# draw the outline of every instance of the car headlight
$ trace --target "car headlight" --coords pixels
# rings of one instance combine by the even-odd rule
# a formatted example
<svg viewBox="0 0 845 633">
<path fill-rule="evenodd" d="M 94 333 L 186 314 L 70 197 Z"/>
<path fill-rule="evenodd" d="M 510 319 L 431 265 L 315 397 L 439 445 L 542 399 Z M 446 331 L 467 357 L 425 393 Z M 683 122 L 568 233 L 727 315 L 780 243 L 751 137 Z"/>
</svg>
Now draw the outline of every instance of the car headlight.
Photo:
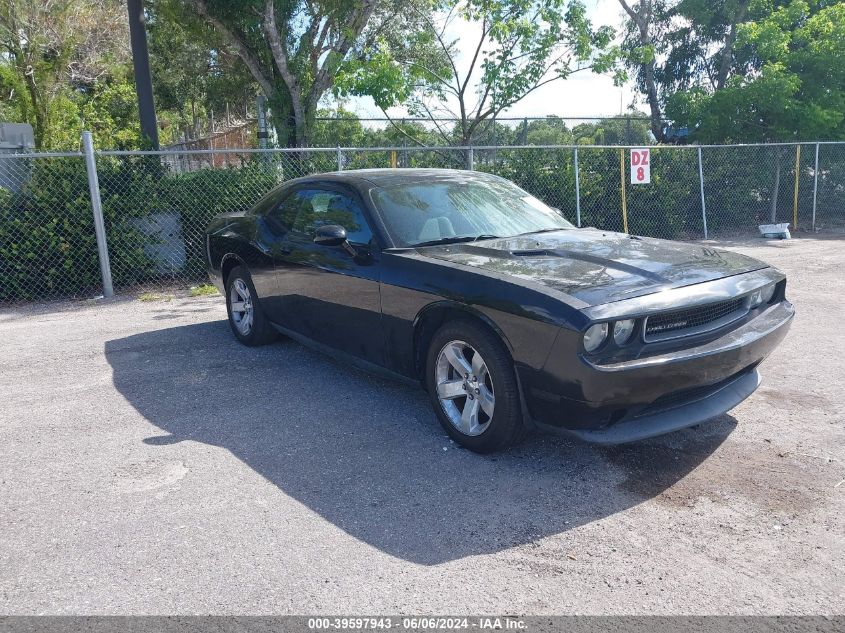
<svg viewBox="0 0 845 633">
<path fill-rule="evenodd" d="M 762 299 L 762 303 L 770 303 L 775 293 L 776 288 L 776 284 L 771 284 L 761 289 Z"/>
<path fill-rule="evenodd" d="M 623 319 L 615 322 L 613 330 L 613 337 L 616 344 L 620 346 L 623 345 L 629 341 L 633 332 L 635 325 L 635 321 L 632 319 Z"/>
<path fill-rule="evenodd" d="M 584 347 L 587 352 L 592 352 L 599 348 L 606 339 L 608 334 L 608 323 L 601 323 L 590 326 L 584 334 Z"/>
</svg>

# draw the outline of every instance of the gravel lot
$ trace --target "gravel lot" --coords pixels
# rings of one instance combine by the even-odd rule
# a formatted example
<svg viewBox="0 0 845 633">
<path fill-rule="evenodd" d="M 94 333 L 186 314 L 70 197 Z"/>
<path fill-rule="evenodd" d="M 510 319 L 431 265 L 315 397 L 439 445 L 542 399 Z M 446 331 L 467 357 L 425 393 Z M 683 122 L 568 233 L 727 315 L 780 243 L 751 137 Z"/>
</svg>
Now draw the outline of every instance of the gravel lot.
<svg viewBox="0 0 845 633">
<path fill-rule="evenodd" d="M 484 458 L 455 447 L 441 431 L 422 391 L 369 376 L 287 340 L 258 350 L 238 346 L 227 327 L 222 297 L 183 298 L 145 303 L 131 299 L 8 309 L 0 313 L 0 523 L 0 612 L 19 614 L 252 614 L 329 613 L 832 614 L 845 614 L 845 309 L 845 237 L 729 245 L 781 268 L 790 276 L 788 294 L 799 311 L 789 337 L 762 368 L 764 383 L 755 395 L 723 417 L 692 430 L 634 445 L 601 449 L 553 437 L 534 437 L 507 453 Z"/>
</svg>

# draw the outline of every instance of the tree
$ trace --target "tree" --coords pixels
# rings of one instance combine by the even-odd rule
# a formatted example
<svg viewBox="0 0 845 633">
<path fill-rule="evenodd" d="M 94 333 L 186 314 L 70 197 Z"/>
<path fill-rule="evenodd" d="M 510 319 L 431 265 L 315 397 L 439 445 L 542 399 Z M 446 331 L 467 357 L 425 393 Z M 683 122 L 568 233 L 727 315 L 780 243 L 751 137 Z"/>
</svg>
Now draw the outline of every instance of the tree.
<svg viewBox="0 0 845 633">
<path fill-rule="evenodd" d="M 402 104 L 414 115 L 431 118 L 444 141 L 470 145 L 483 130 L 487 122 L 544 85 L 582 71 L 607 72 L 613 69 L 616 51 L 611 44 L 615 32 L 609 27 L 593 28 L 583 4 L 575 0 L 432 0 L 428 6 L 416 10 L 425 29 L 416 37 L 424 44 L 432 43 L 421 55 L 406 57 L 398 55 L 380 41 L 370 52 L 371 64 L 366 74 L 344 77 L 339 86 L 343 94 L 370 94 L 382 110 Z M 444 116 L 458 121 L 456 135 L 449 127 L 437 125 L 436 121 Z M 468 65 L 461 58 L 461 51 L 469 51 Z M 372 89 L 373 83 L 381 87 L 380 91 Z"/>
<path fill-rule="evenodd" d="M 575 143 L 581 145 L 648 145 L 652 141 L 649 137 L 649 127 L 641 112 L 631 111 L 627 117 L 615 117 L 601 120 L 594 123 L 583 123 L 575 126 L 572 133 Z"/>
<path fill-rule="evenodd" d="M 53 134 L 61 134 L 62 129 L 54 123 L 65 118 L 61 109 L 72 106 L 76 97 L 83 98 L 94 90 L 97 84 L 107 81 L 112 70 L 128 61 L 128 29 L 125 6 L 118 0 L 67 0 L 61 3 L 44 0 L 7 0 L 0 4 L 0 83 L 7 114 L 33 125 L 36 149 L 52 148 L 54 144 Z"/>
<path fill-rule="evenodd" d="M 224 38 L 227 45 L 240 57 L 270 103 L 274 125 L 280 138 L 291 145 L 306 146 L 310 143 L 315 117 L 321 100 L 331 89 L 337 76 L 360 58 L 360 51 L 370 48 L 376 40 L 393 41 L 402 40 L 397 34 L 408 23 L 407 2 L 394 0 L 184 0 L 201 20 L 215 28 Z"/>
<path fill-rule="evenodd" d="M 845 4 L 836 2 L 793 0 L 786 4 L 738 26 L 736 44 L 749 52 L 756 72 L 731 77 L 722 89 L 713 92 L 701 87 L 673 95 L 668 103 L 667 114 L 675 120 L 694 129 L 693 138 L 706 142 L 773 142 L 845 138 L 845 70 L 839 62 L 845 55 Z M 781 179 L 783 149 L 775 149 L 770 219 L 775 222 Z"/>
<path fill-rule="evenodd" d="M 187 10 L 181 0 L 146 0 L 147 24 L 153 85 L 157 109 L 176 129 L 171 134 L 173 142 L 188 127 L 191 138 L 197 136 L 201 118 L 209 119 L 214 112 L 218 117 L 229 108 L 243 117 L 247 110 L 254 107 L 258 86 L 249 71 L 217 30 L 198 19 L 192 10 Z"/>
<path fill-rule="evenodd" d="M 333 112 L 323 108 L 317 112 L 320 118 L 315 124 L 312 134 L 312 141 L 316 147 L 330 147 L 334 146 L 355 147 L 364 145 L 365 131 L 357 116 L 351 112 L 339 108 Z"/>
<path fill-rule="evenodd" d="M 845 137 L 845 72 L 838 60 L 845 56 L 845 5 L 839 2 L 793 0 L 788 4 L 738 27 L 737 44 L 752 52 L 755 72 L 730 78 L 722 90 L 712 91 L 702 86 L 671 96 L 667 112 L 677 121 L 695 127 L 695 137 L 706 142 L 766 142 L 804 140 L 823 138 L 837 139 Z"/>
<path fill-rule="evenodd" d="M 650 109 L 651 130 L 658 142 L 663 140 L 663 118 L 655 73 L 655 30 L 666 24 L 665 16 L 665 3 L 660 0 L 642 0 L 633 6 L 625 0 L 618 0 L 629 17 L 633 28 L 629 28 L 627 43 L 628 63 L 637 70 L 637 78 Z"/>
<path fill-rule="evenodd" d="M 658 140 L 663 140 L 663 111 L 670 95 L 698 86 L 704 86 L 711 91 L 722 90 L 731 76 L 754 72 L 753 59 L 745 48 L 736 48 L 739 25 L 749 16 L 750 0 L 640 0 L 636 3 L 630 0 L 618 0 L 628 17 L 622 49 L 628 67 L 634 70 L 638 87 L 649 106 L 652 132 Z M 758 3 L 758 11 L 764 11 L 763 3 Z"/>
</svg>

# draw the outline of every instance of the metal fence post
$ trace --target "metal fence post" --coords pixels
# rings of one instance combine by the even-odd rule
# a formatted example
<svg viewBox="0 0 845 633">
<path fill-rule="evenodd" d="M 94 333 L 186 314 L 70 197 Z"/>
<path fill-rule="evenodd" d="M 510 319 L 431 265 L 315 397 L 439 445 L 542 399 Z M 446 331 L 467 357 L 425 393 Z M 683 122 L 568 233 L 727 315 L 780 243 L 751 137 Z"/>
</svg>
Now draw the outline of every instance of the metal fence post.
<svg viewBox="0 0 845 633">
<path fill-rule="evenodd" d="M 474 150 L 471 145 L 468 150 L 467 165 L 468 170 L 473 171 L 474 169 Z"/>
<path fill-rule="evenodd" d="M 105 297 L 113 297 L 113 289 L 111 271 L 102 210 L 98 178 L 95 160 L 92 136 L 91 132 L 83 131 L 82 138 L 93 214 L 96 239 L 103 286 L 103 293 Z"/>
<path fill-rule="evenodd" d="M 342 151 L 340 147 L 341 146 L 337 146 L 336 152 L 337 164 L 337 171 L 343 171 L 343 164 Z"/>
<path fill-rule="evenodd" d="M 818 183 L 819 161 L 819 145 L 818 141 L 815 146 L 815 158 L 814 181 L 813 199 L 812 216 L 812 230 L 815 231 L 817 204 Z"/>
<path fill-rule="evenodd" d="M 703 169 L 702 149 L 699 145 L 698 150 L 698 162 L 700 182 L 700 194 L 701 200 L 702 216 L 704 235 L 704 239 L 708 239 L 708 230 L 705 199 Z"/>
<path fill-rule="evenodd" d="M 575 183 L 576 205 L 576 214 L 577 226 L 581 228 L 581 218 L 580 195 L 580 179 L 579 168 L 578 149 L 577 146 L 574 150 L 574 169 Z"/>
<path fill-rule="evenodd" d="M 621 203 L 622 209 L 623 231 L 625 234 L 629 234 L 628 225 L 628 215 L 626 194 L 625 169 L 625 148 L 620 148 L 620 166 L 621 188 Z"/>
<path fill-rule="evenodd" d="M 796 157 L 795 174 L 794 189 L 793 212 L 793 226 L 796 231 L 798 228 L 798 213 L 799 191 L 801 144 L 796 144 Z"/>
</svg>

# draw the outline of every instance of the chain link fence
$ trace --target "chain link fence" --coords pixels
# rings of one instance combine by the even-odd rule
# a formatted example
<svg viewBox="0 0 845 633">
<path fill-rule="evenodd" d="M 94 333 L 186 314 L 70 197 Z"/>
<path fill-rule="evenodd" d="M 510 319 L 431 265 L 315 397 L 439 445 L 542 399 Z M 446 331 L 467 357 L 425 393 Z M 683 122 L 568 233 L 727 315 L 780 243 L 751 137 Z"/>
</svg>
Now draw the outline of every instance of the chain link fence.
<svg viewBox="0 0 845 633">
<path fill-rule="evenodd" d="M 5 302 L 67 297 L 90 297 L 102 292 L 102 283 L 88 181 L 83 155 L 76 153 L 33 154 L 11 157 L 0 154 L 0 302 Z"/>
<path fill-rule="evenodd" d="M 668 239 L 719 239 L 756 235 L 759 223 L 787 223 L 801 231 L 845 228 L 845 142 L 792 145 L 651 147 L 651 183 L 631 185 L 629 147 L 576 146 L 391 148 L 332 148 L 281 150 L 234 149 L 193 151 L 0 154 L 0 303 L 63 298 L 84 298 L 112 292 L 145 292 L 205 283 L 205 228 L 216 214 L 246 210 L 277 184 L 299 176 L 330 171 L 386 167 L 468 168 L 504 176 L 557 209 L 574 224 Z M 101 208 L 103 238 L 98 243 L 95 207 Z"/>
</svg>

